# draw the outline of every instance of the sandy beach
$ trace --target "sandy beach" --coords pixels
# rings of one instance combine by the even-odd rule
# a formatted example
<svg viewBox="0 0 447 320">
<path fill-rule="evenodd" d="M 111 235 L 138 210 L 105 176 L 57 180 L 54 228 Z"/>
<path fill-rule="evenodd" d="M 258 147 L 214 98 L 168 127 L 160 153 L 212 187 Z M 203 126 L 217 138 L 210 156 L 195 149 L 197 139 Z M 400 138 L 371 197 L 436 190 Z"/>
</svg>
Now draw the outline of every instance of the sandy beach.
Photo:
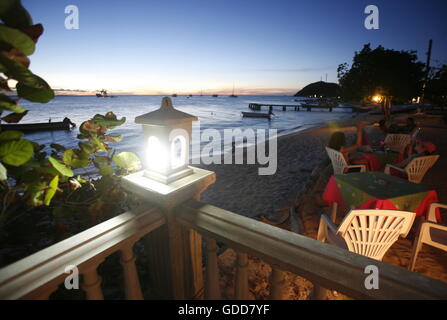
<svg viewBox="0 0 447 320">
<path fill-rule="evenodd" d="M 293 212 L 290 219 L 278 226 L 315 238 L 321 213 L 329 214 L 330 209 L 321 197 L 329 178 L 333 174 L 331 165 L 324 149 L 332 133 L 339 130 L 345 132 L 349 145 L 355 137 L 355 126 L 360 120 L 372 123 L 381 119 L 380 115 L 376 116 L 361 114 L 351 119 L 337 122 L 280 137 L 278 141 L 278 171 L 273 176 L 258 176 L 257 165 L 209 165 L 203 167 L 216 172 L 218 180 L 202 194 L 202 201 L 256 219 L 275 224 L 287 217 L 290 210 Z M 440 160 L 426 175 L 422 183 L 436 190 L 440 203 L 447 203 L 447 174 L 444 169 L 447 165 L 447 148 L 444 143 L 447 136 L 447 127 L 441 118 L 436 116 L 416 116 L 412 115 L 421 129 L 420 138 L 433 142 L 437 147 L 437 154 L 441 155 Z M 447 282 L 447 253 L 424 245 L 419 256 L 416 271 L 433 278 Z M 249 283 L 251 297 L 255 299 L 267 299 L 269 294 L 269 279 L 271 267 L 258 258 L 249 257 Z M 222 293 L 225 298 L 233 298 L 235 253 L 232 249 L 223 247 L 219 260 Z M 410 233 L 407 238 L 398 240 L 388 252 L 383 261 L 405 268 L 407 267 L 410 257 L 418 220 L 416 220 Z M 287 299 L 308 299 L 313 286 L 308 280 L 286 272 L 286 284 L 283 296 Z M 329 292 L 328 299 L 350 299 L 336 292 Z M 410 115 L 400 114 L 393 117 L 394 121 L 404 121 Z M 366 127 L 368 135 L 374 135 L 378 128 Z M 342 221 L 344 214 L 339 213 L 337 223 Z"/>
</svg>

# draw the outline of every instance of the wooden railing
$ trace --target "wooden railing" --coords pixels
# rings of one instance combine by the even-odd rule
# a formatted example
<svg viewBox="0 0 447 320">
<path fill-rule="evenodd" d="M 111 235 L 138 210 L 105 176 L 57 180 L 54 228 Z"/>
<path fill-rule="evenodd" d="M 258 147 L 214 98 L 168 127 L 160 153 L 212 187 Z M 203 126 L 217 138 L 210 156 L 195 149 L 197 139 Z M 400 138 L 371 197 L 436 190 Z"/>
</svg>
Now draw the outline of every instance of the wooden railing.
<svg viewBox="0 0 447 320">
<path fill-rule="evenodd" d="M 27 257 L 0 270 L 0 299 L 47 299 L 69 275 L 65 273 L 66 266 L 76 266 L 83 277 L 82 289 L 86 292 L 86 299 L 104 299 L 101 287 L 101 279 L 96 270 L 106 257 L 117 251 L 121 252 L 121 264 L 123 269 L 125 297 L 129 299 L 143 299 L 136 268 L 133 246 L 140 238 L 163 225 L 167 219 L 158 210 L 145 207 L 140 208 L 122 214 Z"/>
<path fill-rule="evenodd" d="M 284 271 L 292 272 L 309 280 L 316 286 L 336 290 L 353 298 L 384 299 L 447 299 L 447 284 L 389 264 L 370 259 L 298 234 L 269 225 L 195 200 L 189 200 L 167 211 L 145 207 L 118 216 L 19 261 L 0 270 L 0 299 L 47 299 L 67 277 L 64 267 L 75 264 L 83 276 L 83 287 L 87 299 L 103 299 L 100 276 L 97 271 L 98 265 L 113 252 L 120 251 L 124 277 L 125 298 L 130 299 L 143 299 L 134 260 L 133 246 L 143 235 L 148 235 L 145 244 L 153 242 L 147 246 L 148 253 L 152 253 L 153 263 L 150 271 L 164 287 L 170 287 L 171 298 L 190 298 L 221 299 L 216 241 L 226 244 L 237 252 L 234 299 L 249 299 L 248 274 L 248 254 L 256 256 L 273 266 L 270 281 L 270 299 L 281 299 L 285 288 Z M 379 271 L 379 289 L 366 289 L 364 284 L 366 276 L 365 267 L 369 265 L 376 265 Z M 202 246 L 201 236 L 205 237 L 206 245 L 205 279 L 203 279 Z M 323 298 L 319 289 L 319 298 Z"/>
<path fill-rule="evenodd" d="M 237 253 L 235 292 L 235 299 L 248 299 L 247 254 L 257 256 L 272 266 L 271 287 L 270 298 L 275 299 L 281 298 L 284 286 L 283 271 L 289 271 L 307 279 L 316 285 L 326 288 L 336 290 L 353 298 L 366 299 L 447 299 L 447 284 L 395 266 L 365 257 L 301 235 L 291 232 L 209 205 L 194 201 L 189 201 L 176 209 L 176 219 L 181 225 L 195 230 L 205 237 L 207 243 L 206 258 L 205 298 L 216 299 L 221 298 L 218 283 L 218 274 L 216 250 L 216 241 L 221 242 L 234 249 Z M 379 271 L 379 289 L 367 289 L 364 284 L 366 276 L 365 267 L 369 265 L 376 265 Z"/>
</svg>

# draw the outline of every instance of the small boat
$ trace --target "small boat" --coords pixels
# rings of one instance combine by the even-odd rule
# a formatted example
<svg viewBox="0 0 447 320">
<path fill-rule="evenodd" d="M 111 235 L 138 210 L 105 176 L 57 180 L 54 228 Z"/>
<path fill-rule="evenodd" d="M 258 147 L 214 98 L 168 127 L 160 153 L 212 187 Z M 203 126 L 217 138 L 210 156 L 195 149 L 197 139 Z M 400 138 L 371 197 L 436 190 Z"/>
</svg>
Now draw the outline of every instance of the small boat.
<svg viewBox="0 0 447 320">
<path fill-rule="evenodd" d="M 96 92 L 96 97 L 101 98 L 101 97 L 104 98 L 110 97 L 111 98 L 115 98 L 116 96 L 109 95 L 107 91 L 108 90 L 103 89 L 101 90 L 97 93 Z"/>
<path fill-rule="evenodd" d="M 233 89 L 232 93 L 229 97 L 233 98 L 237 98 L 239 96 L 235 95 L 234 94 L 234 83 L 233 85 Z"/>
<path fill-rule="evenodd" d="M 270 113 L 266 113 L 250 112 L 242 112 L 243 117 L 261 118 L 266 118 L 270 119 L 271 118 L 271 114 Z"/>
<path fill-rule="evenodd" d="M 0 126 L 1 130 L 14 130 L 24 132 L 52 131 L 59 130 L 70 130 L 76 126 L 76 124 L 72 122 L 69 118 L 65 118 L 62 122 L 53 122 L 35 123 L 13 124 L 1 124 Z"/>
<path fill-rule="evenodd" d="M 217 94 L 213 94 L 212 97 L 218 97 L 218 95 Z"/>
<path fill-rule="evenodd" d="M 172 94 L 172 97 L 177 97 L 177 94 L 173 93 L 175 94 Z"/>
</svg>

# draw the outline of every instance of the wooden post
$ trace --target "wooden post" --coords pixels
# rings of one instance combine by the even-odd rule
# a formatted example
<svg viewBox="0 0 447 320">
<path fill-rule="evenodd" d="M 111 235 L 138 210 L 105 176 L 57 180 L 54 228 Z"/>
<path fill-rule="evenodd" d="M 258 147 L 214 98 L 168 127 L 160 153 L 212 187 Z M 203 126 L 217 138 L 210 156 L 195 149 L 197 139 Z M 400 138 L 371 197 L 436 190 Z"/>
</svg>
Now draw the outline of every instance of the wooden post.
<svg viewBox="0 0 447 320">
<path fill-rule="evenodd" d="M 281 270 L 276 267 L 272 266 L 272 272 L 270 278 L 270 299 L 273 300 L 282 300 L 287 297 L 285 297 L 286 291 L 285 289 L 286 283 L 284 275 L 284 271 Z"/>
<path fill-rule="evenodd" d="M 166 219 L 166 224 L 155 230 L 145 237 L 145 241 L 151 278 L 151 286 L 158 299 L 200 299 L 203 295 L 202 238 L 197 232 L 182 226 L 176 221 L 177 209 L 181 210 L 180 204 L 192 199 L 199 200 L 201 193 L 211 184 L 215 182 L 215 174 L 209 171 L 193 167 L 194 173 L 184 178 L 182 186 L 174 184 L 165 186 L 171 191 L 162 194 L 149 191 L 136 183 L 132 183 L 134 177 L 129 177 L 126 188 L 144 197 L 159 207 Z"/>
<path fill-rule="evenodd" d="M 248 271 L 247 269 L 248 265 L 248 258 L 246 253 L 241 253 L 237 252 L 237 260 L 235 286 L 235 299 L 240 300 L 248 300 Z"/>
<path fill-rule="evenodd" d="M 327 289 L 324 288 L 320 286 L 316 285 L 314 285 L 314 286 L 311 297 L 314 300 L 326 300 L 327 298 Z"/>
<path fill-rule="evenodd" d="M 213 239 L 206 238 L 206 268 L 205 299 L 213 300 L 217 300 L 221 299 L 221 295 L 219 283 L 219 274 L 217 260 L 217 256 L 216 252 L 217 248 L 216 241 Z"/>
</svg>

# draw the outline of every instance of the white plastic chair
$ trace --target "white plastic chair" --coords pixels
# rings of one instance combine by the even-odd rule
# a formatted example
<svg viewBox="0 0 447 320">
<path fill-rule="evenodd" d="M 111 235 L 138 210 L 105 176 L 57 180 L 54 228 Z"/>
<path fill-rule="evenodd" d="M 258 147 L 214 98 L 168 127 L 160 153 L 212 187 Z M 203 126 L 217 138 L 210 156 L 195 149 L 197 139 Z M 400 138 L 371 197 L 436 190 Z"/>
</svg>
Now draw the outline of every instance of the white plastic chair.
<svg viewBox="0 0 447 320">
<path fill-rule="evenodd" d="M 409 270 L 413 271 L 415 266 L 416 260 L 420 250 L 422 248 L 422 244 L 427 244 L 434 247 L 447 251 L 447 226 L 436 223 L 436 217 L 435 213 L 437 208 L 446 208 L 447 210 L 447 205 L 442 204 L 438 203 L 432 203 L 429 210 L 428 221 L 422 223 L 421 228 L 417 237 L 414 242 L 411 259 L 408 268 Z"/>
<path fill-rule="evenodd" d="M 392 168 L 406 174 L 410 182 L 416 183 L 420 183 L 428 170 L 435 164 L 439 157 L 439 155 L 432 155 L 428 156 L 422 156 L 412 159 L 403 169 L 393 165 L 387 164 L 383 173 L 390 174 L 390 168 Z"/>
<path fill-rule="evenodd" d="M 412 140 L 411 135 L 407 134 L 387 134 L 387 135 L 384 140 L 384 145 L 391 150 L 397 152 L 402 153 L 404 152 L 406 147 L 410 144 Z"/>
<path fill-rule="evenodd" d="M 386 252 L 397 240 L 399 236 L 406 237 L 412 225 L 415 218 L 415 213 L 406 211 L 369 209 L 367 210 L 351 210 L 346 216 L 338 228 L 325 214 L 321 216 L 317 239 L 321 241 L 325 241 L 334 245 L 365 256 L 381 261 Z"/>
<path fill-rule="evenodd" d="M 350 169 L 351 168 L 360 168 L 360 172 L 362 172 L 366 171 L 366 165 L 349 165 L 341 152 L 340 152 L 326 146 L 326 150 L 329 157 L 332 163 L 334 174 L 344 174 L 346 170 Z"/>
</svg>

